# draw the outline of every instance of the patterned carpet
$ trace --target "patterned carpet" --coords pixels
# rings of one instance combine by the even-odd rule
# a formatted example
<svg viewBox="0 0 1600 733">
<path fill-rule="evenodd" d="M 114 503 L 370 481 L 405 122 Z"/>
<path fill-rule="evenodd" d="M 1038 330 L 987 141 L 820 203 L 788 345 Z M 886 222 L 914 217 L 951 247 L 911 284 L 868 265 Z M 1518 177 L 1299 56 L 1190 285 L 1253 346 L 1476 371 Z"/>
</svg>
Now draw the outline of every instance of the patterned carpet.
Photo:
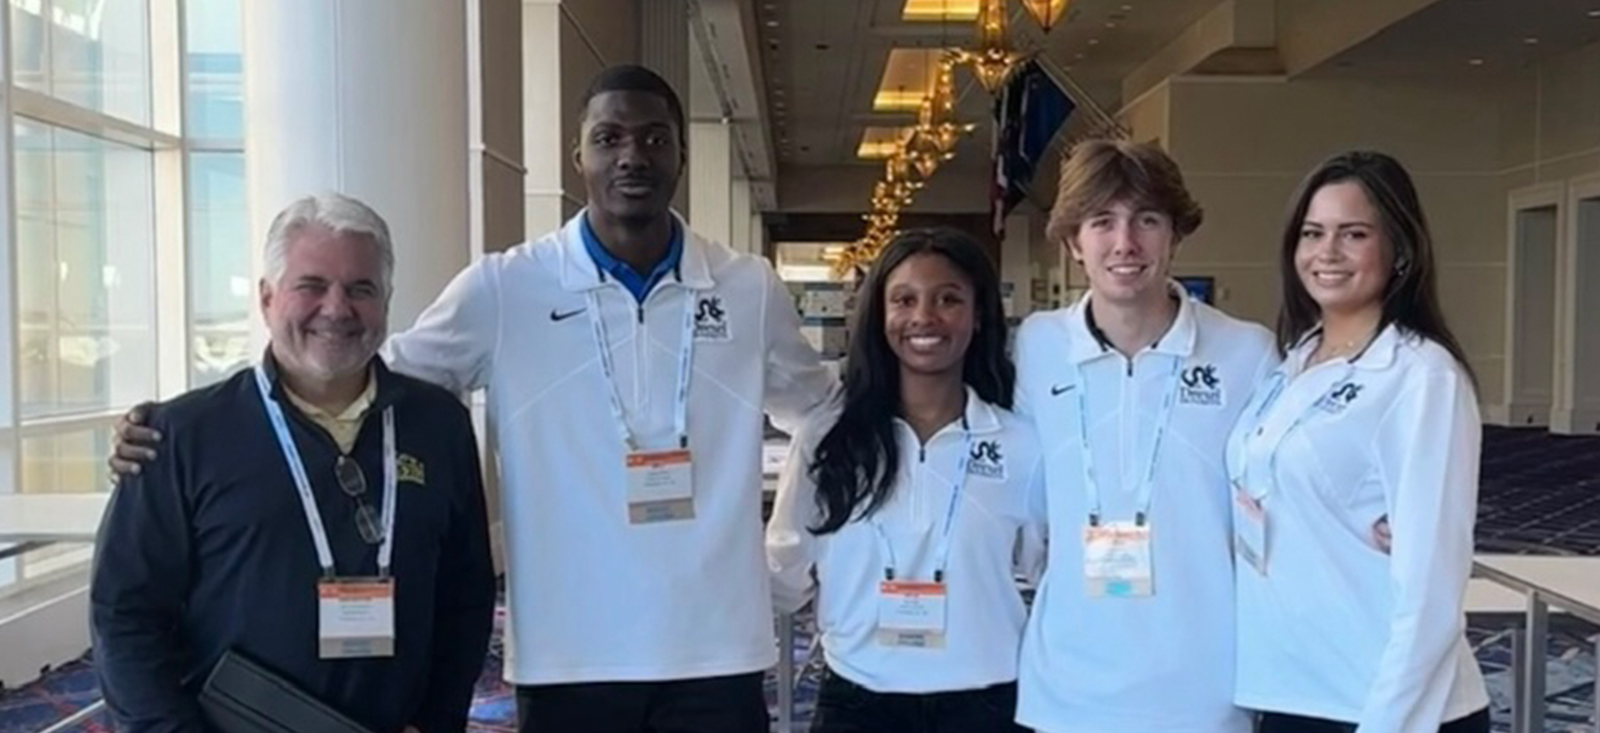
<svg viewBox="0 0 1600 733">
<path fill-rule="evenodd" d="M 1542 554 L 1600 555 L 1600 439 L 1552 436 L 1535 429 L 1486 428 L 1478 536 L 1479 551 Z M 1588 733 L 1594 704 L 1595 646 L 1600 630 L 1576 620 L 1556 618 L 1550 624 L 1547 733 Z M 0 693 L 0 733 L 35 733 L 99 698 L 88 658 L 58 668 L 31 686 Z M 1490 686 L 1495 732 L 1510 731 L 1510 630 L 1522 622 L 1519 617 L 1474 616 L 1468 634 Z M 497 645 L 486 660 L 473 708 L 471 731 L 485 733 L 515 730 L 514 695 L 499 678 L 501 656 Z M 803 731 L 814 705 L 817 665 L 808 663 L 807 654 L 811 645 L 810 618 L 797 620 L 796 663 L 802 670 L 796 694 L 798 730 Z M 77 726 L 78 733 L 105 733 L 113 729 L 103 717 Z M 768 674 L 768 702 L 776 711 L 776 675 Z"/>
</svg>

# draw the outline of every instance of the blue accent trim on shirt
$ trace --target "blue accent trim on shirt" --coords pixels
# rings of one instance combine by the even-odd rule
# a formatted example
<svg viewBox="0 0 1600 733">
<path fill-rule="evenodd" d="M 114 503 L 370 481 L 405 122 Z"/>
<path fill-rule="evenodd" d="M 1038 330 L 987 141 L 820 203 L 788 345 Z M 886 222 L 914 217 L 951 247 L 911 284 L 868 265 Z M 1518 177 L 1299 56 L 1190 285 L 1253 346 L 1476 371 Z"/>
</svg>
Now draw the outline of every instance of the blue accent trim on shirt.
<svg viewBox="0 0 1600 733">
<path fill-rule="evenodd" d="M 652 288 L 670 273 L 676 272 L 681 262 L 684 245 L 682 229 L 676 219 L 672 223 L 672 235 L 666 255 L 654 268 L 647 277 L 643 276 L 629 264 L 618 259 L 607 251 L 594 232 L 586 214 L 581 217 L 580 227 L 586 251 L 602 272 L 611 276 L 628 289 L 641 304 Z"/>
</svg>

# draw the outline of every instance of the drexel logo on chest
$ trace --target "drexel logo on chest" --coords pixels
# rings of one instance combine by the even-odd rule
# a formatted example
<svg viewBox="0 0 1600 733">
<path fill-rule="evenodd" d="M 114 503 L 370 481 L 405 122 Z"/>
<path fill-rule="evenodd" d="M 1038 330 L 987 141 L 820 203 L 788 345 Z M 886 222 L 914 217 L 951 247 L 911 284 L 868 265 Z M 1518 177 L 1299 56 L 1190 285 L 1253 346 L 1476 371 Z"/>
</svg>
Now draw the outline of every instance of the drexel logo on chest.
<svg viewBox="0 0 1600 733">
<path fill-rule="evenodd" d="M 1329 414 L 1337 415 L 1346 410 L 1360 395 L 1365 385 L 1349 382 L 1345 382 L 1338 385 L 1327 394 L 1320 398 L 1316 403 L 1316 407 Z"/>
<path fill-rule="evenodd" d="M 1180 381 L 1178 399 L 1180 404 L 1219 407 L 1223 405 L 1223 394 L 1221 380 L 1217 373 L 1217 367 L 1214 363 L 1186 367 L 1179 375 Z"/>
<path fill-rule="evenodd" d="M 1002 445 L 999 440 L 985 440 L 974 443 L 969 458 L 967 469 L 967 474 L 995 480 L 1006 480 L 1006 470 Z"/>
<path fill-rule="evenodd" d="M 731 339 L 731 334 L 727 310 L 720 295 L 702 294 L 697 297 L 694 314 L 694 338 L 698 341 L 727 341 Z"/>
</svg>

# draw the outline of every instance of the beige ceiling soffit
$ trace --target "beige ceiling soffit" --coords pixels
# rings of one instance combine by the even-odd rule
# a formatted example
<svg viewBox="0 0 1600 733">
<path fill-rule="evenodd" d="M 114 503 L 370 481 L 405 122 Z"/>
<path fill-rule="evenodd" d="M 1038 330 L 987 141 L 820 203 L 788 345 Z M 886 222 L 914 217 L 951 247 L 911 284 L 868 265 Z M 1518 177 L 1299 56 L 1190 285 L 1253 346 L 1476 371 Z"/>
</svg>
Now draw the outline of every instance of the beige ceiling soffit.
<svg viewBox="0 0 1600 733">
<path fill-rule="evenodd" d="M 872 109 L 879 112 L 894 111 L 914 111 L 919 109 L 923 100 L 930 94 L 938 75 L 938 62 L 945 50 L 941 48 L 893 48 L 888 55 L 874 99 Z"/>
<path fill-rule="evenodd" d="M 917 21 L 921 22 L 932 21 L 954 22 L 975 20 L 979 11 L 980 0 L 905 0 L 902 12 L 902 18 L 907 21 Z"/>
<path fill-rule="evenodd" d="M 864 128 L 855 156 L 864 159 L 885 159 L 897 152 L 909 137 L 914 128 L 910 127 L 890 127 L 875 126 Z"/>
<path fill-rule="evenodd" d="M 1308 72 L 1353 47 L 1373 37 L 1395 23 L 1440 1 L 1436 0 L 1340 0 L 1334 3 L 1323 0 L 1279 0 L 1279 48 L 1282 53 L 1286 75 L 1293 77 Z"/>
<path fill-rule="evenodd" d="M 1129 100 L 1139 97 L 1167 78 L 1188 73 L 1221 73 L 1282 75 L 1283 65 L 1276 48 L 1277 0 L 1224 0 L 1181 33 L 1178 37 L 1127 76 L 1123 81 L 1122 100 Z"/>
</svg>

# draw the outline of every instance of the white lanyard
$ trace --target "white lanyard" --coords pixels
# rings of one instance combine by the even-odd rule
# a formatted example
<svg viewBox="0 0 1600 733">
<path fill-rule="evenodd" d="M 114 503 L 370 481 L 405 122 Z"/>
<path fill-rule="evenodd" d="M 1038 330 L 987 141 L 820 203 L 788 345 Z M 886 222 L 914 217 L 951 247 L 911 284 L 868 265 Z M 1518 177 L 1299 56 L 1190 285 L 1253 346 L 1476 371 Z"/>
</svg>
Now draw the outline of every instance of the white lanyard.
<svg viewBox="0 0 1600 733">
<path fill-rule="evenodd" d="M 1287 387 L 1289 380 L 1282 367 L 1273 372 L 1271 385 L 1266 391 L 1263 400 L 1252 413 L 1251 422 L 1243 432 L 1240 444 L 1239 459 L 1236 466 L 1231 468 L 1230 482 L 1240 486 L 1246 486 L 1244 480 L 1250 461 L 1251 446 L 1262 427 L 1262 416 L 1275 405 Z M 1316 409 L 1321 400 L 1321 396 L 1313 400 L 1282 430 L 1275 433 L 1281 444 L 1281 438 L 1293 431 Z M 1259 481 L 1260 489 L 1253 485 L 1248 487 L 1251 497 L 1259 501 L 1270 492 L 1270 481 Z M 1330 383 L 1336 386 L 1348 380 L 1348 376 L 1353 369 L 1353 363 L 1346 360 L 1341 374 Z M 1269 457 L 1268 471 L 1276 476 L 1277 445 L 1275 443 Z M 1302 370 L 1299 376 L 1303 378 L 1308 370 Z"/>
<path fill-rule="evenodd" d="M 963 416 L 964 436 L 964 447 L 957 468 L 957 477 L 953 486 L 951 499 L 947 509 L 941 541 L 937 554 L 937 563 L 934 573 L 934 582 L 942 584 L 947 569 L 953 531 L 953 522 L 965 483 L 973 446 L 972 435 Z M 881 523 L 875 519 L 870 521 L 880 541 L 886 562 L 885 573 L 885 580 L 895 580 L 897 563 L 891 543 Z"/>
<path fill-rule="evenodd" d="M 1161 445 L 1173 414 L 1178 390 L 1178 378 L 1184 359 L 1175 355 L 1167 389 L 1152 440 L 1150 459 L 1139 487 L 1138 506 L 1135 517 L 1136 526 L 1142 526 L 1146 524 L 1153 496 L 1153 489 Z M 1097 478 L 1094 468 L 1089 434 L 1087 373 L 1082 363 L 1077 366 L 1079 385 L 1077 390 L 1080 424 L 1080 444 L 1089 512 L 1089 522 L 1091 526 L 1098 526 L 1103 515 Z M 1122 416 L 1126 420 L 1137 419 L 1136 414 Z"/>
<path fill-rule="evenodd" d="M 615 364 L 610 349 L 608 336 L 600 309 L 598 289 L 587 292 L 588 309 L 594 340 L 608 388 L 609 406 L 620 437 L 630 451 L 639 451 L 639 445 L 628 424 L 617 385 Z M 674 426 L 679 448 L 687 448 L 687 415 L 689 387 L 692 374 L 696 290 L 686 289 L 686 303 L 684 309 L 683 329 L 674 404 Z"/>
<path fill-rule="evenodd" d="M 263 368 L 259 365 L 254 369 L 258 390 L 295 483 L 315 544 L 319 563 L 327 577 L 335 575 L 334 560 L 326 533 L 303 461 L 291 434 L 283 411 L 277 401 L 272 398 L 270 383 Z M 388 407 L 383 413 L 384 469 L 383 510 L 382 518 L 383 538 L 378 557 L 379 573 L 381 577 L 388 577 L 392 556 L 396 500 L 396 453 L 393 414 L 393 407 Z"/>
</svg>

